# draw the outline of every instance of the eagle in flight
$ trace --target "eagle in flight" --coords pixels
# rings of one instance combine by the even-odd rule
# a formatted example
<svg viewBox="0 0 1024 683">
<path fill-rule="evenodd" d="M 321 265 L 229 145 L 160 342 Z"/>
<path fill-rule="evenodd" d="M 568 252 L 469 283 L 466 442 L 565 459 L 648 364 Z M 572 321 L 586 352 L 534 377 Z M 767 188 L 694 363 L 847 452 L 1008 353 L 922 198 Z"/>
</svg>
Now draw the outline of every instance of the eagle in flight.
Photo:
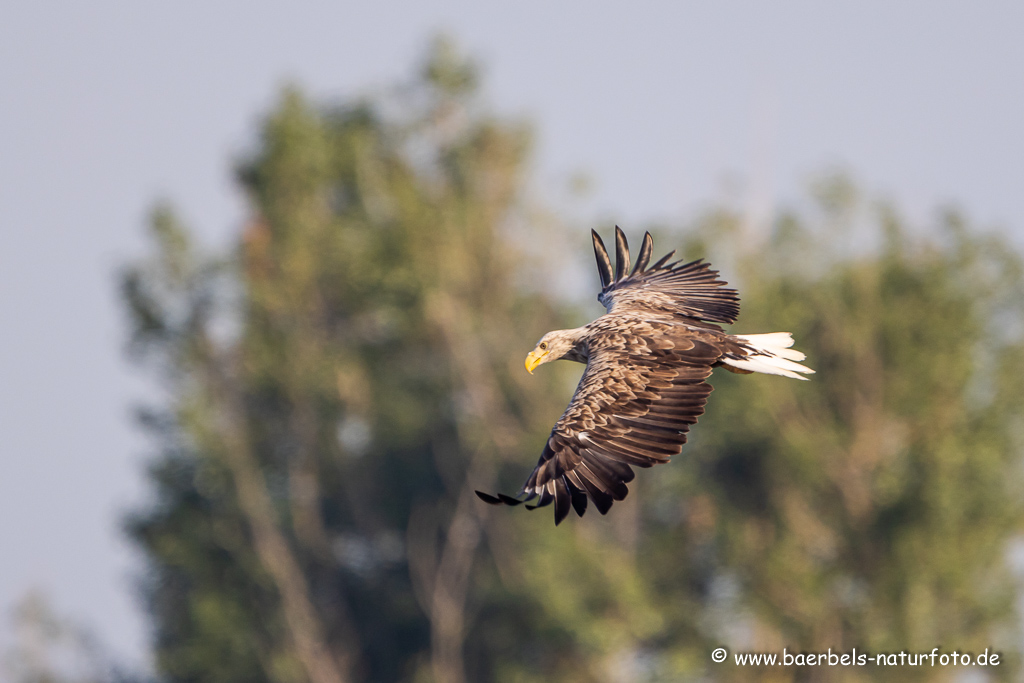
<svg viewBox="0 0 1024 683">
<path fill-rule="evenodd" d="M 739 296 L 701 259 L 684 264 L 669 262 L 674 250 L 649 267 L 653 246 L 651 235 L 646 232 L 635 267 L 630 271 L 630 254 L 624 233 L 615 226 L 616 263 L 614 270 L 602 239 L 592 230 L 594 248 L 603 289 L 597 298 L 608 312 L 583 327 L 546 333 L 525 360 L 529 373 L 542 364 L 562 358 L 587 364 L 569 407 L 555 424 L 537 465 L 516 497 L 475 492 L 485 503 L 514 506 L 537 500 L 529 509 L 553 504 L 556 526 L 573 510 L 582 517 L 590 499 L 602 515 L 628 495 L 627 483 L 635 477 L 632 467 L 646 467 L 665 462 L 680 452 L 690 426 L 698 421 L 713 387 L 706 381 L 716 366 L 741 374 L 758 372 L 800 379 L 814 371 L 799 363 L 806 355 L 790 348 L 794 342 L 789 332 L 732 336 L 715 323 L 732 324 L 739 314 Z"/>
</svg>

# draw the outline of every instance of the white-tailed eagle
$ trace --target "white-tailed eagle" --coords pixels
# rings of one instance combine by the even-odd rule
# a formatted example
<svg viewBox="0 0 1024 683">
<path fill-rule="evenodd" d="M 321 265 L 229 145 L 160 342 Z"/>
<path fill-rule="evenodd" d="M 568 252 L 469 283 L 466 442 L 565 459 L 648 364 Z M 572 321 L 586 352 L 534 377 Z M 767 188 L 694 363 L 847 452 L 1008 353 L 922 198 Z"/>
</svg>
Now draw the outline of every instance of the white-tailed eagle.
<svg viewBox="0 0 1024 683">
<path fill-rule="evenodd" d="M 539 365 L 564 358 L 587 366 L 568 408 L 556 423 L 535 468 L 517 497 L 476 492 L 486 503 L 516 505 L 537 499 L 534 508 L 554 504 L 556 526 L 574 509 L 582 517 L 590 499 L 603 515 L 628 493 L 627 484 L 635 477 L 632 467 L 646 467 L 665 462 L 680 452 L 690 426 L 701 415 L 712 388 L 706 381 L 716 366 L 739 373 L 764 372 L 798 379 L 814 370 L 797 363 L 806 357 L 794 349 L 790 332 L 730 336 L 716 323 L 731 324 L 739 314 L 739 298 L 706 262 L 669 263 L 673 251 L 648 268 L 654 241 L 646 232 L 635 267 L 629 272 L 630 256 L 625 235 L 616 225 L 616 262 L 614 270 L 600 235 L 592 231 L 594 248 L 603 288 L 598 298 L 608 312 L 583 327 L 546 333 L 525 360 L 530 373 Z"/>
</svg>

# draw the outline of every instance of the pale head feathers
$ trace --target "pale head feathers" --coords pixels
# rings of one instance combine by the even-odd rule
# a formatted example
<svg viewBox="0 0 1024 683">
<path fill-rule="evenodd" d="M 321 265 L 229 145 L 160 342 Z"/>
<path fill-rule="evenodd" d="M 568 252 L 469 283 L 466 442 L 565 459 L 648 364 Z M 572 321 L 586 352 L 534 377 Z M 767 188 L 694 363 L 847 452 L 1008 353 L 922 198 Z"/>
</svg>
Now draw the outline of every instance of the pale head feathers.
<svg viewBox="0 0 1024 683">
<path fill-rule="evenodd" d="M 542 337 L 535 348 L 528 355 L 526 359 L 526 369 L 531 372 L 538 366 L 545 363 L 563 358 L 579 362 L 586 363 L 587 359 L 586 350 L 583 342 L 586 335 L 586 329 L 582 327 L 568 330 L 558 330 L 549 332 Z"/>
</svg>

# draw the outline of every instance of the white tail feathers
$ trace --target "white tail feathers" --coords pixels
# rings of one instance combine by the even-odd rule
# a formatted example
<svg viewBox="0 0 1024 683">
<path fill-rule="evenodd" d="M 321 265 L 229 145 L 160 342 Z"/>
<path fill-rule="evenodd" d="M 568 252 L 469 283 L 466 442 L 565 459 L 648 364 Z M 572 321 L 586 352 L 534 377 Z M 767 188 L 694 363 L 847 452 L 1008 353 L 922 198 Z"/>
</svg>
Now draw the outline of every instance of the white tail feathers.
<svg viewBox="0 0 1024 683">
<path fill-rule="evenodd" d="M 804 380 L 809 379 L 796 373 L 813 374 L 814 370 L 795 362 L 805 360 L 805 354 L 790 348 L 794 343 L 791 334 L 787 332 L 778 332 L 774 333 L 745 335 L 732 335 L 749 348 L 744 359 L 736 359 L 725 356 L 721 359 L 723 363 L 747 371 L 779 375 Z"/>
</svg>

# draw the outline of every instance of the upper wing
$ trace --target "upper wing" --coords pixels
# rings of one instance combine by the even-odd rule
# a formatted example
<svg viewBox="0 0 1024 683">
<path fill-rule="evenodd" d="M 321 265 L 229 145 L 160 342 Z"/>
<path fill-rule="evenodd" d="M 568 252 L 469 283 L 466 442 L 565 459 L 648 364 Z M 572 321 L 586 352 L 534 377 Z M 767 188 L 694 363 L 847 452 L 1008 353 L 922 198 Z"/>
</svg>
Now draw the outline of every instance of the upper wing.
<svg viewBox="0 0 1024 683">
<path fill-rule="evenodd" d="M 611 262 L 602 240 L 596 232 L 592 231 L 595 254 L 603 288 L 598 298 L 610 313 L 652 311 L 712 322 L 732 324 L 739 314 L 739 298 L 735 290 L 723 287 L 728 283 L 717 278 L 718 273 L 700 259 L 683 265 L 678 262 L 667 263 L 675 251 L 668 254 L 651 267 L 647 267 L 652 253 L 653 241 L 649 233 L 645 234 L 640 254 L 633 270 L 626 276 L 630 263 L 629 249 L 623 232 L 616 225 L 616 268 L 613 275 Z"/>
<path fill-rule="evenodd" d="M 589 497 L 604 515 L 615 500 L 623 500 L 628 492 L 626 484 L 634 478 L 631 466 L 647 467 L 664 462 L 681 451 L 688 429 L 702 413 L 712 387 L 705 382 L 722 352 L 709 334 L 692 332 L 681 326 L 646 322 L 602 333 L 592 342 L 588 365 L 570 405 L 554 427 L 536 467 L 521 491 L 522 500 L 500 494 L 496 497 L 476 492 L 485 502 L 514 504 L 538 498 L 537 508 L 555 502 L 555 522 L 560 523 L 572 506 L 582 517 Z"/>
</svg>

